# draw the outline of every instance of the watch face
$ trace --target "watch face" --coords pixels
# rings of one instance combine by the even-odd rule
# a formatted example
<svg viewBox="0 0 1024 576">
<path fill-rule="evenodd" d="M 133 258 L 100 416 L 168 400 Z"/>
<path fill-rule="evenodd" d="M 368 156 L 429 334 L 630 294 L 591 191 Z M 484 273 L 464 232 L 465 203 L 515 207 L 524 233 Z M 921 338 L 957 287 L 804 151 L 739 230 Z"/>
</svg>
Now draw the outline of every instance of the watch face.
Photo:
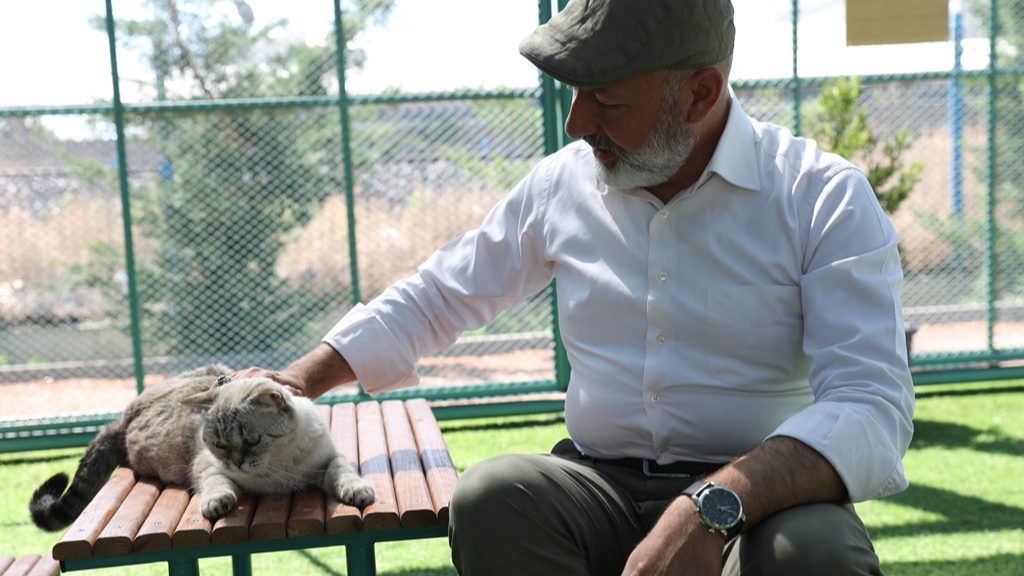
<svg viewBox="0 0 1024 576">
<path fill-rule="evenodd" d="M 728 529 L 735 525 L 740 519 L 742 515 L 742 505 L 737 495 L 728 489 L 717 487 L 713 487 L 704 492 L 701 496 L 698 505 L 704 520 L 710 527 L 718 529 Z"/>
</svg>

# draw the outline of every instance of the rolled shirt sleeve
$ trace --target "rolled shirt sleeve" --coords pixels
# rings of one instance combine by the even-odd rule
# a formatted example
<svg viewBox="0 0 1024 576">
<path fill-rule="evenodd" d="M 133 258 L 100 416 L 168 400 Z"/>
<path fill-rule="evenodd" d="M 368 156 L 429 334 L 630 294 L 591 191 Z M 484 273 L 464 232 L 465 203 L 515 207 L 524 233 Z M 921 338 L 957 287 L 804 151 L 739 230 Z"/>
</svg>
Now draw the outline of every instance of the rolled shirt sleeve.
<svg viewBox="0 0 1024 576">
<path fill-rule="evenodd" d="M 895 230 L 874 199 L 874 194 L 863 175 L 851 168 L 832 177 L 819 197 L 807 197 L 808 212 L 804 270 L 801 282 L 804 320 L 804 350 L 810 361 L 809 381 L 814 395 L 814 404 L 788 418 L 773 434 L 796 438 L 818 451 L 835 467 L 854 502 L 877 498 L 901 491 L 908 486 L 902 463 L 913 433 L 912 415 L 914 408 L 913 385 L 907 362 L 899 288 L 902 274 Z"/>
</svg>

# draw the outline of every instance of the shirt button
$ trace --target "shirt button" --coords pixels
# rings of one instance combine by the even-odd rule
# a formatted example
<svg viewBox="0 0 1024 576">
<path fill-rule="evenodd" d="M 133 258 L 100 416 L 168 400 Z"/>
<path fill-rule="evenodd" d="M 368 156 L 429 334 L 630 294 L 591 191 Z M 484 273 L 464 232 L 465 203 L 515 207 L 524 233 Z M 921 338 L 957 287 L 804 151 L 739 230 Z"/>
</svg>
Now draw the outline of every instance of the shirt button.
<svg viewBox="0 0 1024 576">
<path fill-rule="evenodd" d="M 652 394 L 651 399 L 652 402 L 657 403 L 660 401 L 660 397 L 659 395 L 655 393 L 656 394 Z"/>
<path fill-rule="evenodd" d="M 659 335 L 656 339 L 656 343 L 659 345 L 663 345 L 665 343 L 666 339 L 663 335 Z"/>
<path fill-rule="evenodd" d="M 668 217 L 669 213 L 667 210 L 663 210 L 658 214 L 664 219 Z"/>
<path fill-rule="evenodd" d="M 665 281 L 666 280 L 668 275 L 667 274 L 667 273 L 663 271 L 661 272 L 660 272 L 658 276 L 661 281 Z"/>
<path fill-rule="evenodd" d="M 659 454 L 665 454 L 667 451 L 668 453 L 668 448 L 664 447 L 662 447 L 657 450 L 658 455 Z"/>
</svg>

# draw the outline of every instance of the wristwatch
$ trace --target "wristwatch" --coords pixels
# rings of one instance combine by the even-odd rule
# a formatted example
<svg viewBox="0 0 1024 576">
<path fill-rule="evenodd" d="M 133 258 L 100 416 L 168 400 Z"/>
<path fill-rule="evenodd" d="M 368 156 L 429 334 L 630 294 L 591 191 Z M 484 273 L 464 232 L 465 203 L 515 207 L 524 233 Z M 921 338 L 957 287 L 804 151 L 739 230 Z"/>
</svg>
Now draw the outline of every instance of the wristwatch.
<svg viewBox="0 0 1024 576">
<path fill-rule="evenodd" d="M 712 482 L 702 480 L 695 483 L 683 490 L 683 494 L 693 499 L 696 504 L 694 511 L 698 514 L 703 525 L 709 528 L 709 532 L 717 532 L 725 537 L 727 543 L 740 533 L 745 519 L 741 501 L 737 494 L 730 489 Z"/>
</svg>

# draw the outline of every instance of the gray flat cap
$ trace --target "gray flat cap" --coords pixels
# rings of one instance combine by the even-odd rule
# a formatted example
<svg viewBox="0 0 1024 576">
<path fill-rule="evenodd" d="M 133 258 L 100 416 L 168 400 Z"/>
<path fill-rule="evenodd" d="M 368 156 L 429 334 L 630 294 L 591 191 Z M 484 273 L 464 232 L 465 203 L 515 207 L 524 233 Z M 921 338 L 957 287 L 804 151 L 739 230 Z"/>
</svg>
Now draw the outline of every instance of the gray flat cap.
<svg viewBox="0 0 1024 576">
<path fill-rule="evenodd" d="M 735 30 L 731 0 L 572 0 L 564 9 L 522 41 L 519 52 L 548 75 L 566 84 L 582 88 L 598 88 L 619 82 L 632 75 L 664 68 L 699 69 L 724 60 L 733 54 Z"/>
</svg>

